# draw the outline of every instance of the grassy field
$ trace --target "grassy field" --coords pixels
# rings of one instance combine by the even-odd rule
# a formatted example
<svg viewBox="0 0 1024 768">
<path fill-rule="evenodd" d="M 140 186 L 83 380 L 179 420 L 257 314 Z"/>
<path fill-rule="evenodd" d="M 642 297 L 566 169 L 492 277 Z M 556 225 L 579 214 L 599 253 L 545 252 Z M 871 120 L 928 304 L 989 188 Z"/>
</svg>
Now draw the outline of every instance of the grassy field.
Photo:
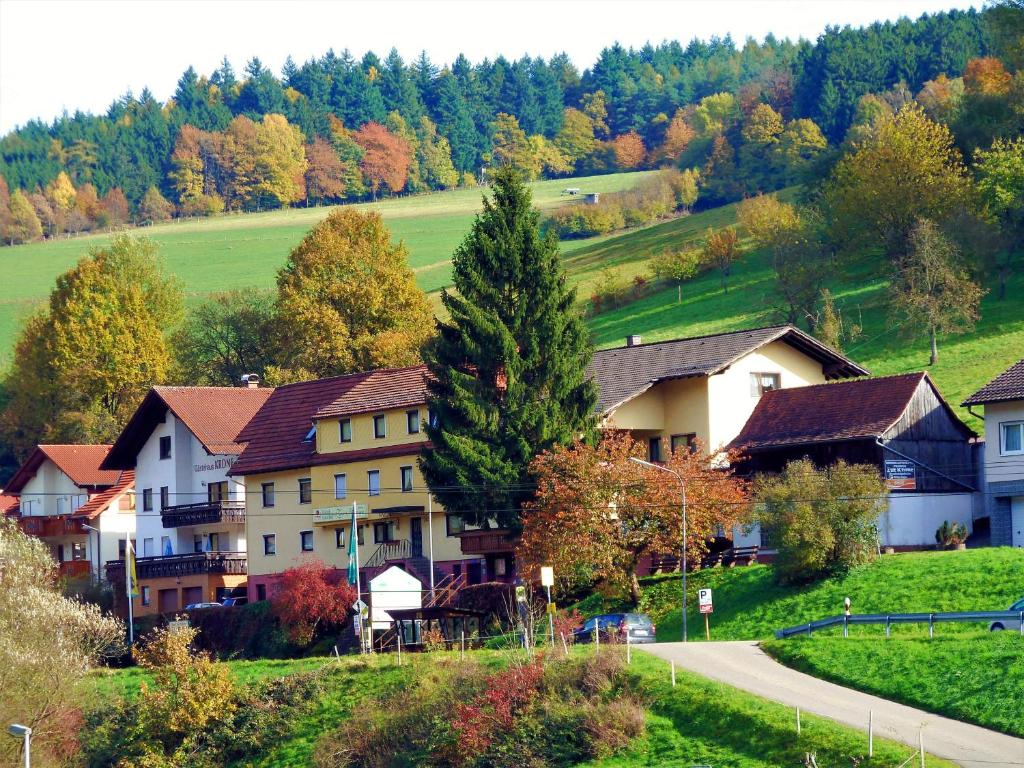
<svg viewBox="0 0 1024 768">
<path fill-rule="evenodd" d="M 707 587 L 713 588 L 715 610 L 711 620 L 712 640 L 770 639 L 778 629 L 841 613 L 844 598 L 850 596 L 854 613 L 915 612 L 973 610 L 1003 610 L 1024 595 L 1024 551 L 1010 548 L 986 548 L 961 551 L 911 553 L 885 556 L 842 577 L 824 580 L 804 587 L 784 587 L 775 583 L 771 567 L 762 565 L 707 569 L 690 575 L 688 621 L 692 640 L 703 640 L 703 620 L 697 612 L 696 590 Z M 659 641 L 679 640 L 681 633 L 680 574 L 667 574 L 644 579 L 641 606 L 656 622 Z M 621 603 L 605 602 L 595 594 L 577 606 L 586 614 L 625 607 Z M 905 625 L 893 629 L 894 635 L 917 638 L 926 634 L 925 626 Z M 877 637 L 885 632 L 882 627 L 860 626 L 850 631 L 858 636 Z M 942 625 L 937 631 L 940 636 L 971 631 L 960 625 Z"/>
<path fill-rule="evenodd" d="M 637 652 L 628 671 L 627 695 L 638 696 L 647 709 L 647 734 L 618 756 L 587 764 L 591 768 L 636 768 L 653 765 L 670 767 L 712 764 L 719 768 L 755 768 L 801 764 L 805 752 L 816 752 L 820 766 L 847 764 L 856 758 L 861 766 L 893 766 L 911 756 L 911 748 L 877 740 L 874 762 L 866 760 L 866 735 L 827 720 L 805 715 L 801 737 L 796 736 L 791 712 L 787 708 L 684 672 L 677 673 L 677 687 L 670 686 L 667 663 Z M 455 654 L 413 654 L 400 669 L 392 656 L 346 657 L 339 662 L 326 658 L 279 662 L 228 662 L 233 678 L 240 684 L 326 667 L 325 692 L 298 715 L 269 751 L 240 761 L 234 765 L 264 768 L 307 768 L 311 763 L 317 737 L 345 720 L 359 704 L 410 682 L 411 676 L 429 671 L 434 665 L 459 663 Z M 93 691 L 103 697 L 133 695 L 141 678 L 135 670 L 118 670 L 92 676 Z M 495 668 L 508 662 L 509 654 L 494 652 L 471 652 L 474 657 Z M 928 766 L 948 766 L 946 762 L 929 757 Z M 592 647 L 575 649 L 574 653 L 592 653 Z M 623 649 L 603 649 L 602 653 L 621 653 Z"/>
<path fill-rule="evenodd" d="M 1024 640 L 1015 632 L 992 633 L 982 631 L 955 637 L 938 637 L 934 639 L 835 638 L 815 637 L 763 643 L 766 651 L 787 665 L 814 675 L 927 710 L 1024 738 L 1024 665 L 1020 664 Z"/>
<path fill-rule="evenodd" d="M 325 207 L 230 215 L 164 224 L 135 230 L 157 241 L 169 271 L 182 278 L 188 300 L 195 301 L 212 292 L 251 286 L 269 288 L 289 252 L 310 228 L 326 216 L 331 208 Z M 391 199 L 375 203 L 359 204 L 355 207 L 380 211 L 395 239 L 405 243 L 420 286 L 431 293 L 450 283 L 450 259 L 479 209 L 484 189 L 474 188 Z M 0 295 L 0 368 L 10 357 L 13 339 L 25 315 L 49 294 L 56 277 L 92 248 L 108 241 L 111 235 L 103 234 L 0 248 L 0 267 L 8 287 Z M 648 172 L 639 172 L 536 182 L 531 185 L 535 203 L 544 210 L 567 200 L 559 192 L 570 185 L 591 192 L 612 192 L 632 187 Z M 567 251 L 584 246 L 585 240 L 567 245 Z"/>
</svg>

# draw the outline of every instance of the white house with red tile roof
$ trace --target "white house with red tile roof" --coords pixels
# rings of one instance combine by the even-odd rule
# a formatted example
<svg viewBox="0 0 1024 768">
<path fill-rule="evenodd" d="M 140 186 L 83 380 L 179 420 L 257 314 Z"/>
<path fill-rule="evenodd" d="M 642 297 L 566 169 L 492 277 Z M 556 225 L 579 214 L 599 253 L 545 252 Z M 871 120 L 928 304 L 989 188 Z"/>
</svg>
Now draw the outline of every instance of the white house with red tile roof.
<svg viewBox="0 0 1024 768">
<path fill-rule="evenodd" d="M 104 468 L 135 471 L 137 495 L 137 573 L 141 592 L 134 605 L 135 615 L 179 610 L 192 603 L 217 601 L 246 583 L 245 484 L 227 475 L 244 446 L 234 439 L 274 390 L 255 387 L 155 387 L 151 389 L 118 437 L 104 463 Z M 119 579 L 124 577 L 121 568 L 113 565 Z"/>
<path fill-rule="evenodd" d="M 128 539 L 135 535 L 133 472 L 107 469 L 100 468 L 110 449 L 110 445 L 38 445 L 5 487 L 5 498 L 17 496 L 17 505 L 11 512 L 18 518 L 21 529 L 46 541 L 58 563 L 62 576 L 103 578 L 103 562 L 123 554 Z"/>
</svg>

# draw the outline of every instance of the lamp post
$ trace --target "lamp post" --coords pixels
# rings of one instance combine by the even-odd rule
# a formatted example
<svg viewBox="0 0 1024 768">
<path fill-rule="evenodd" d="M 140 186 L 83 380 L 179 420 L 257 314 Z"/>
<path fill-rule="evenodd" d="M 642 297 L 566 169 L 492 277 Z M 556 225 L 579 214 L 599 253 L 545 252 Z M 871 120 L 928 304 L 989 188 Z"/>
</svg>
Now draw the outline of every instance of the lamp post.
<svg viewBox="0 0 1024 768">
<path fill-rule="evenodd" d="M 682 475 L 678 472 L 661 465 L 650 462 L 634 457 L 630 457 L 630 461 L 643 466 L 671 474 L 679 481 L 681 492 L 682 530 L 682 586 L 683 590 L 682 609 L 682 642 L 688 642 L 687 621 L 687 515 L 686 482 Z"/>
<path fill-rule="evenodd" d="M 16 738 L 23 738 L 24 742 L 23 750 L 24 758 L 24 764 L 25 768 L 30 768 L 30 744 L 32 732 L 32 728 L 18 724 L 11 724 L 8 730 L 10 735 Z"/>
<path fill-rule="evenodd" d="M 87 524 L 82 523 L 82 527 L 87 530 L 96 534 L 96 538 L 97 544 L 95 553 L 96 557 L 96 570 L 95 574 L 97 583 L 100 579 L 100 573 L 102 565 L 101 552 L 101 532 L 99 529 Z M 90 569 L 92 558 L 90 555 Z"/>
</svg>

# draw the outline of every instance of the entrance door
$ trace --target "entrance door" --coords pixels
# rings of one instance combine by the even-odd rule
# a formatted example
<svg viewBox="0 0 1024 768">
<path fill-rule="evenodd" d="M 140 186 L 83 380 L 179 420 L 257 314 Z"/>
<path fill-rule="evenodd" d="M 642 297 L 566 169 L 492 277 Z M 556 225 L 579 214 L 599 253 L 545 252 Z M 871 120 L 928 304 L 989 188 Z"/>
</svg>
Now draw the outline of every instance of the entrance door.
<svg viewBox="0 0 1024 768">
<path fill-rule="evenodd" d="M 163 589 L 158 591 L 158 606 L 159 612 L 164 613 L 175 611 L 179 609 L 178 598 L 178 591 L 176 587 L 172 589 Z"/>
<path fill-rule="evenodd" d="M 467 564 L 467 583 L 473 585 L 481 583 L 482 577 L 482 570 L 480 562 L 476 561 L 472 561 Z"/>
<path fill-rule="evenodd" d="M 423 541 L 422 518 L 415 517 L 410 519 L 411 527 L 410 535 L 411 539 L 411 557 L 423 557 Z"/>
<path fill-rule="evenodd" d="M 1012 543 L 1013 547 L 1024 547 L 1024 496 L 1012 497 L 1010 501 L 1011 511 Z"/>
</svg>

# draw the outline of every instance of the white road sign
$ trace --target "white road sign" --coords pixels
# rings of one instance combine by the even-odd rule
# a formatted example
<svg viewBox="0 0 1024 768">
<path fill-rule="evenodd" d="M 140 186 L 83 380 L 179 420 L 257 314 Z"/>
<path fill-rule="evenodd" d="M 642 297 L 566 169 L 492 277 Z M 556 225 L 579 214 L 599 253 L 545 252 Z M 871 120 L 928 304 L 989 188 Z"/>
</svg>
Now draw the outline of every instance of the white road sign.
<svg viewBox="0 0 1024 768">
<path fill-rule="evenodd" d="M 549 587 L 554 585 L 553 567 L 541 567 L 540 572 L 542 586 Z"/>
<path fill-rule="evenodd" d="M 712 595 L 712 589 L 700 589 L 698 593 L 698 602 L 701 607 L 709 606 L 713 606 Z"/>
</svg>

